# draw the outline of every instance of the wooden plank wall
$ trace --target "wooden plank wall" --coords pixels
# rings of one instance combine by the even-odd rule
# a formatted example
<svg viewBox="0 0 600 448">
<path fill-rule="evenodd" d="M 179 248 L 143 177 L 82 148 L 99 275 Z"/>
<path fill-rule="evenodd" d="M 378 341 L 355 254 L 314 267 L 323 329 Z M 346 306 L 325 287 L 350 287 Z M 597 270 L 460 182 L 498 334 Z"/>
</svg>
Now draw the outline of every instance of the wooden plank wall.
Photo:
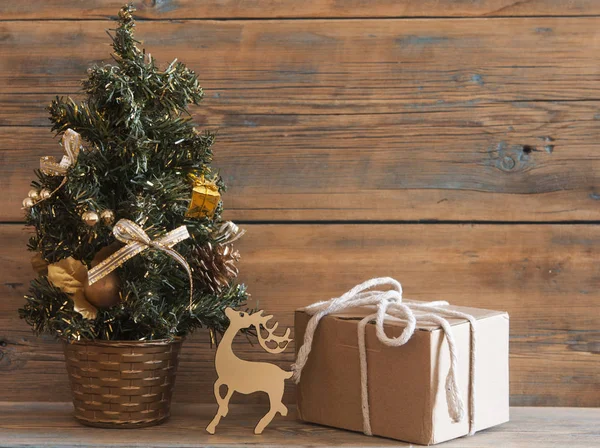
<svg viewBox="0 0 600 448">
<path fill-rule="evenodd" d="M 368 277 L 390 275 L 402 280 L 408 298 L 443 299 L 459 304 L 509 310 L 511 317 L 511 405 L 600 406 L 600 227 L 600 2 L 589 0 L 458 0 L 351 0 L 258 0 L 140 0 L 138 36 L 157 59 L 167 62 L 178 56 L 198 72 L 208 95 L 202 107 L 193 110 L 202 126 L 219 130 L 216 161 L 231 188 L 225 198 L 229 218 L 240 221 L 249 232 L 240 244 L 242 276 L 259 305 L 280 316 L 283 324 L 292 326 L 292 311 L 299 306 L 338 295 Z M 0 400 L 69 400 L 61 346 L 50 338 L 36 338 L 16 315 L 31 276 L 20 205 L 40 156 L 60 153 L 48 129 L 44 106 L 56 95 L 75 94 L 89 64 L 108 59 L 109 47 L 105 32 L 122 1 L 30 0 L 0 4 L 0 301 Z M 186 344 L 176 395 L 179 401 L 212 402 L 212 353 L 201 331 Z M 253 360 L 269 358 L 240 339 L 237 350 Z M 280 357 L 281 366 L 290 365 L 291 352 Z"/>
</svg>

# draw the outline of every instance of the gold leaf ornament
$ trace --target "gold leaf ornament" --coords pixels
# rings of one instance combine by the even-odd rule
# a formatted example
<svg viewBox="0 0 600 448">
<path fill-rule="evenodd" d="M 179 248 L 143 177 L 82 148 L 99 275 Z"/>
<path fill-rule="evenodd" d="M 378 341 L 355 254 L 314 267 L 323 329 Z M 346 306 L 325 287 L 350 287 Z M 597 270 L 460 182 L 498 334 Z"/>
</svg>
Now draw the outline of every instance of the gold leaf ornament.
<svg viewBox="0 0 600 448">
<path fill-rule="evenodd" d="M 84 287 L 88 274 L 88 270 L 82 262 L 71 257 L 68 257 L 48 266 L 48 273 L 47 278 L 53 285 L 72 298 L 75 311 L 79 313 L 86 319 L 95 319 L 97 314 L 97 309 L 85 299 Z"/>
</svg>

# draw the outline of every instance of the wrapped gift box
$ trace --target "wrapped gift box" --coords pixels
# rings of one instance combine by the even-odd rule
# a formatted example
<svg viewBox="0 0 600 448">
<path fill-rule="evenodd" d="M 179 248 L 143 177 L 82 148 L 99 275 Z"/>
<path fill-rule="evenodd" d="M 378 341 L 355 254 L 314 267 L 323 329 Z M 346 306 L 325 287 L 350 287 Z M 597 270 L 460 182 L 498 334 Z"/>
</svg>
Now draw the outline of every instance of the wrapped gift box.
<svg viewBox="0 0 600 448">
<path fill-rule="evenodd" d="M 440 326 L 419 324 L 411 339 L 401 347 L 388 347 L 378 340 L 373 322 L 366 326 L 367 374 L 371 430 L 373 434 L 419 444 L 430 445 L 467 435 L 469 431 L 469 418 L 470 326 L 467 320 L 450 318 L 449 320 L 458 351 L 457 377 L 460 393 L 468 413 L 461 422 L 453 422 L 449 415 L 445 387 L 450 361 L 447 342 Z M 318 325 L 314 338 L 311 352 L 297 388 L 298 415 L 304 421 L 356 431 L 363 432 L 363 418 L 361 408 L 361 387 L 358 342 L 358 322 L 364 317 L 373 313 L 373 308 L 355 308 L 323 317 Z M 472 315 L 477 321 L 476 329 L 475 400 L 476 431 L 506 422 L 509 418 L 509 371 L 508 367 L 509 317 L 505 312 L 454 306 L 446 308 Z M 303 340 L 306 327 L 311 316 L 303 308 L 295 312 L 295 333 L 298 348 Z M 384 328 L 389 337 L 399 336 L 405 325 L 400 322 L 386 322 Z"/>
</svg>

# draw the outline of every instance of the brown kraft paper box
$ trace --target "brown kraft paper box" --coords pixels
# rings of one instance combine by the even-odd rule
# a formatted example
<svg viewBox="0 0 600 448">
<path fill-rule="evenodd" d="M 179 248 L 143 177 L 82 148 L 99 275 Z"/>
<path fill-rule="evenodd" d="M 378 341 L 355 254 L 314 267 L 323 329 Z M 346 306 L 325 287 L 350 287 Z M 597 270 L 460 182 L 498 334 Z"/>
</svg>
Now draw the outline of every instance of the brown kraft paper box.
<svg viewBox="0 0 600 448">
<path fill-rule="evenodd" d="M 450 362 L 447 343 L 441 328 L 433 325 L 418 325 L 411 339 L 401 347 L 390 347 L 383 344 L 376 337 L 374 323 L 366 325 L 367 371 L 371 427 L 374 435 L 425 445 L 431 445 L 466 435 L 470 431 L 468 414 L 461 422 L 454 423 L 449 416 L 444 385 Z M 357 327 L 359 320 L 374 311 L 364 308 L 353 309 L 326 316 L 319 323 L 313 341 L 312 350 L 303 371 L 297 389 L 298 417 L 304 421 L 361 432 L 363 428 L 361 404 L 360 368 Z M 473 315 L 477 319 L 476 370 L 475 392 L 476 430 L 478 431 L 509 421 L 509 375 L 508 366 L 509 316 L 505 312 L 453 306 L 447 308 Z M 468 410 L 470 330 L 468 321 L 461 319 L 449 319 L 458 351 L 458 365 L 457 376 L 461 396 Z M 300 308 L 295 314 L 296 351 L 300 347 L 310 315 Z M 390 337 L 397 337 L 405 326 L 400 322 L 385 322 L 385 332 Z"/>
</svg>

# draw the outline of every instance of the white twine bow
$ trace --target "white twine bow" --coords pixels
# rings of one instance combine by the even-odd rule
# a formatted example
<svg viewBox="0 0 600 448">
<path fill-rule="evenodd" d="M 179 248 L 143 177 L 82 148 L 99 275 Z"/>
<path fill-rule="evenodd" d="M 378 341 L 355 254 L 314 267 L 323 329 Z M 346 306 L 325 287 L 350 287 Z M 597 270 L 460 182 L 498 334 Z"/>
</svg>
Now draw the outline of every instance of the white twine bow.
<svg viewBox="0 0 600 448">
<path fill-rule="evenodd" d="M 173 249 L 172 246 L 190 237 L 186 226 L 181 226 L 171 231 L 165 235 L 155 240 L 151 240 L 144 230 L 138 225 L 132 221 L 125 219 L 120 219 L 113 228 L 113 233 L 118 240 L 126 244 L 126 245 L 93 268 L 88 271 L 88 281 L 90 285 L 99 280 L 133 257 L 147 249 L 152 248 L 163 252 L 167 254 L 177 261 L 188 273 L 190 285 L 190 311 L 192 307 L 193 297 L 193 281 L 191 268 L 183 256 Z"/>
<path fill-rule="evenodd" d="M 358 324 L 358 341 L 361 376 L 361 404 L 363 416 L 363 432 L 368 435 L 372 435 L 370 422 L 365 335 L 366 325 L 375 320 L 377 338 L 385 345 L 396 347 L 404 345 L 412 336 L 418 324 L 435 324 L 442 328 L 449 347 L 450 365 L 446 380 L 446 393 L 449 415 L 455 423 L 463 420 L 465 413 L 463 401 L 459 393 L 456 375 L 457 365 L 457 350 L 451 327 L 446 318 L 459 318 L 468 320 L 471 328 L 470 337 L 469 407 L 469 435 L 475 434 L 475 363 L 476 321 L 474 317 L 468 314 L 445 308 L 449 303 L 441 301 L 422 303 L 402 302 L 402 285 L 393 278 L 385 277 L 372 279 L 358 285 L 340 297 L 316 303 L 305 308 L 306 312 L 312 316 L 307 325 L 303 343 L 298 352 L 296 362 L 292 366 L 294 382 L 298 383 L 311 350 L 313 337 L 319 322 L 326 315 L 361 306 L 376 306 L 377 312 L 364 317 Z M 384 320 L 405 322 L 406 326 L 399 336 L 390 338 L 384 333 Z M 379 286 L 390 286 L 390 290 L 383 291 L 370 289 Z"/>
</svg>

